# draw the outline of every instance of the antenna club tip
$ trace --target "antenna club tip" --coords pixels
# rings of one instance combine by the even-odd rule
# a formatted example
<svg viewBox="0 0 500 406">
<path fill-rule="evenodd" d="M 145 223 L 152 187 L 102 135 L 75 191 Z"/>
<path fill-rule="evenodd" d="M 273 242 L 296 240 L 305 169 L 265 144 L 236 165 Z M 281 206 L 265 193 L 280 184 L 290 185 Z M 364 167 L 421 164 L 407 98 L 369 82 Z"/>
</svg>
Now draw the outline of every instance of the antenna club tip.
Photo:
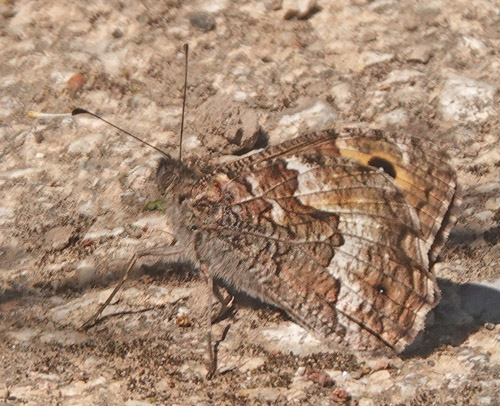
<svg viewBox="0 0 500 406">
<path fill-rule="evenodd" d="M 30 118 L 52 118 L 65 117 L 69 117 L 70 115 L 71 114 L 63 113 L 46 113 L 34 111 L 28 111 L 27 116 Z"/>
<path fill-rule="evenodd" d="M 36 118 L 40 117 L 41 113 L 36 111 L 28 111 L 27 113 L 27 117 L 30 118 Z"/>
</svg>

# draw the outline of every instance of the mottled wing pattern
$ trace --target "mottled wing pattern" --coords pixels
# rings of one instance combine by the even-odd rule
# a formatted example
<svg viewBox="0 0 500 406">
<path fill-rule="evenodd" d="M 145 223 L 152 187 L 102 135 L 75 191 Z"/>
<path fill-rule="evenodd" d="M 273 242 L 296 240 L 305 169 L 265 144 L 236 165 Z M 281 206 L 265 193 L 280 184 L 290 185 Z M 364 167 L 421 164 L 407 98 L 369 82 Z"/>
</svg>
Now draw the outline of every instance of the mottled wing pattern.
<svg viewBox="0 0 500 406">
<path fill-rule="evenodd" d="M 346 342 L 361 350 L 389 347 L 399 352 L 409 344 L 423 327 L 425 315 L 438 302 L 439 292 L 434 276 L 429 270 L 430 235 L 437 235 L 443 227 L 441 208 L 436 209 L 441 219 L 423 229 L 422 218 L 435 212 L 414 207 L 408 203 L 408 197 L 422 186 L 400 186 L 398 182 L 403 166 L 397 159 L 407 159 L 395 151 L 387 151 L 379 156 L 393 166 L 373 165 L 384 168 L 385 172 L 366 164 L 365 159 L 374 151 L 388 149 L 393 141 L 375 137 L 355 154 L 356 134 L 330 131 L 319 134 L 306 135 L 227 165 L 200 181 L 192 191 L 191 209 L 201 225 L 196 242 L 196 249 L 200 262 L 205 263 L 212 274 L 239 289 L 281 308 L 303 326 L 333 341 Z"/>
</svg>

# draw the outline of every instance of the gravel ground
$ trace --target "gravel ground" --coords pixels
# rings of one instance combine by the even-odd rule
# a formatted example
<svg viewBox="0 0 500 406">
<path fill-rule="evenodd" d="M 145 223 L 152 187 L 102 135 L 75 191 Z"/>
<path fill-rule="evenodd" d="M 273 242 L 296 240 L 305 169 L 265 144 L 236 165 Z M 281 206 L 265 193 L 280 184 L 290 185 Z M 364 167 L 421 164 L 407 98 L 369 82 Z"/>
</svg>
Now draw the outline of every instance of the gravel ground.
<svg viewBox="0 0 500 406">
<path fill-rule="evenodd" d="M 500 157 L 498 98 L 500 59 L 500 3 L 493 1 L 325 1 L 289 0 L 237 1 L 58 1 L 3 0 L 0 11 L 0 405 L 231 405 L 235 404 L 388 405 L 499 405 L 500 399 Z M 240 296 L 236 312 L 212 328 L 218 339 L 219 375 L 206 381 L 205 319 L 206 287 L 195 272 L 180 264 L 165 264 L 153 258 L 134 270 L 133 278 L 107 309 L 105 319 L 87 331 L 78 331 L 80 324 L 94 312 L 119 279 L 131 253 L 174 241 L 169 220 L 159 210 L 145 211 L 145 204 L 159 198 L 152 179 L 159 153 L 91 118 L 28 119 L 27 111 L 68 112 L 77 106 L 93 110 L 170 152 L 178 151 L 185 41 L 191 48 L 184 152 L 187 160 L 201 157 L 212 165 L 261 146 L 278 143 L 308 130 L 323 129 L 345 122 L 422 134 L 448 151 L 460 177 L 462 204 L 458 221 L 435 269 L 444 298 L 429 318 L 426 332 L 403 357 L 371 358 L 341 353 L 325 346 L 279 313 Z"/>
</svg>

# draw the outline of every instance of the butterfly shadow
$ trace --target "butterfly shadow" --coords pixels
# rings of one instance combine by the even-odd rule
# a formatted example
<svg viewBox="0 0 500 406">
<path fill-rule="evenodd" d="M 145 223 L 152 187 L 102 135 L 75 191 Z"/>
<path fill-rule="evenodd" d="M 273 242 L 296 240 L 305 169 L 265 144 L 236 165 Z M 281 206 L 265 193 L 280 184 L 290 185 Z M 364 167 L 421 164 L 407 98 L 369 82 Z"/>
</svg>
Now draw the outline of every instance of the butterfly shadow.
<svg viewBox="0 0 500 406">
<path fill-rule="evenodd" d="M 427 357 L 441 347 L 446 346 L 458 346 L 467 340 L 469 336 L 483 327 L 489 327 L 500 322 L 500 280 L 491 285 L 475 283 L 455 283 L 449 280 L 438 278 L 438 283 L 442 291 L 442 297 L 441 301 L 427 320 L 425 331 L 403 354 L 403 358 L 422 357 Z"/>
</svg>

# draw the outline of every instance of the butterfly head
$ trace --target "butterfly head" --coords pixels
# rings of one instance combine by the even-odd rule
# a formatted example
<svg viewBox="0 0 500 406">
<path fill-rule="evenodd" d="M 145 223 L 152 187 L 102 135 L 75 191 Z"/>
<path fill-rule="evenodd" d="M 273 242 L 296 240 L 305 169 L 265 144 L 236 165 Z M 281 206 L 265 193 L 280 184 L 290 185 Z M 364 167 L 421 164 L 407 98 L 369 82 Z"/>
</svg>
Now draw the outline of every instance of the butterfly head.
<svg viewBox="0 0 500 406">
<path fill-rule="evenodd" d="M 156 175 L 156 182 L 160 191 L 167 195 L 175 192 L 184 190 L 188 186 L 192 184 L 195 177 L 194 172 L 185 165 L 178 159 L 167 156 L 159 160 Z"/>
</svg>

